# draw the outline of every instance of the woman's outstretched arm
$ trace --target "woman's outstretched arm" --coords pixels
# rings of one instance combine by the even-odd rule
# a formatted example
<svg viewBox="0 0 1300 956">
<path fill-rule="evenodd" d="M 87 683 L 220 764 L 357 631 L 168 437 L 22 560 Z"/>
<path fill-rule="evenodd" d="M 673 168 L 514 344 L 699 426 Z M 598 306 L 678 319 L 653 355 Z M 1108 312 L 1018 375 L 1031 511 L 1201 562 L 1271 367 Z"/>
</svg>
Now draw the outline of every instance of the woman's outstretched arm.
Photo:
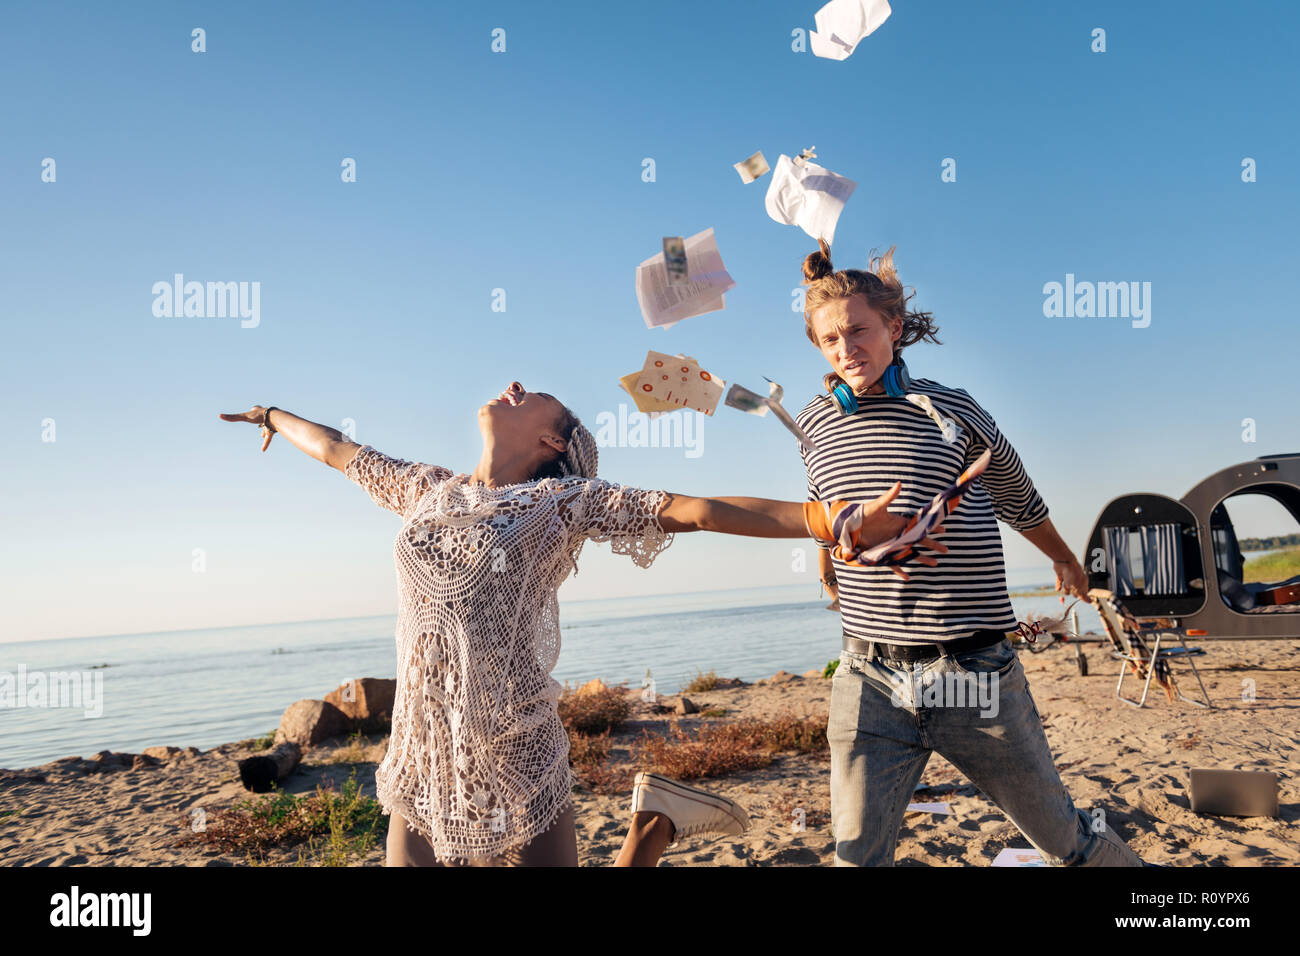
<svg viewBox="0 0 1300 956">
<path fill-rule="evenodd" d="M 660 525 L 667 532 L 709 531 L 755 537 L 797 538 L 815 536 L 807 521 L 806 502 L 739 497 L 700 498 L 670 493 L 667 501 L 658 514 Z M 885 542 L 902 532 L 909 522 L 907 517 L 890 513 L 886 508 L 902 489 L 897 482 L 889 491 L 870 502 L 863 502 L 861 527 L 856 541 L 867 547 Z M 948 549 L 927 536 L 917 545 L 944 554 Z M 918 555 L 917 562 L 932 567 L 937 563 L 932 556 Z M 909 578 L 899 567 L 890 567 L 894 573 L 905 580 Z M 931 533 L 938 534 L 943 527 L 937 526 Z"/>
<path fill-rule="evenodd" d="M 266 417 L 266 409 L 261 406 L 255 406 L 248 411 L 241 413 L 223 413 L 218 417 L 227 422 L 244 422 L 257 425 L 262 428 L 263 436 L 262 451 L 268 448 L 274 433 L 280 433 L 293 445 L 313 458 L 339 470 L 343 471 L 361 446 L 345 437 L 340 431 L 302 418 L 277 407 Z M 264 422 L 269 423 L 270 429 L 266 428 Z"/>
<path fill-rule="evenodd" d="M 669 532 L 708 531 L 757 537 L 808 537 L 809 533 L 802 502 L 742 497 L 694 497 L 670 493 L 668 501 L 659 513 L 660 525 Z"/>
</svg>

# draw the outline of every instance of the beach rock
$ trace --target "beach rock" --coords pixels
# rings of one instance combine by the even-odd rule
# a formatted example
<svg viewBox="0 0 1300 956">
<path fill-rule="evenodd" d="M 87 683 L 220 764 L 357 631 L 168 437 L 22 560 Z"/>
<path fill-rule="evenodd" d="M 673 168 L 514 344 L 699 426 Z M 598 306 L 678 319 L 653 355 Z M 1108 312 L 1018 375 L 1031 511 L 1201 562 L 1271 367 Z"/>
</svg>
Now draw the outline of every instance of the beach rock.
<svg viewBox="0 0 1300 956">
<path fill-rule="evenodd" d="M 345 713 L 333 704 L 322 700 L 303 699 L 291 704 L 284 712 L 274 738 L 274 746 L 290 741 L 302 747 L 311 747 L 329 738 L 348 732 L 351 722 Z"/>
<path fill-rule="evenodd" d="M 42 767 L 52 773 L 66 773 L 83 775 L 96 772 L 99 767 L 97 762 L 78 756 L 70 756 L 64 758 L 60 758 L 47 764 Z"/>
<path fill-rule="evenodd" d="M 0 769 L 0 784 L 35 783 L 46 783 L 46 776 L 38 770 L 14 770 Z"/>
<path fill-rule="evenodd" d="M 350 720 L 350 729 L 365 733 L 386 729 L 390 727 L 396 687 L 396 679 L 382 679 L 367 677 L 346 682 L 325 696 L 325 701 L 339 709 Z"/>
<path fill-rule="evenodd" d="M 126 769 L 132 766 L 136 755 L 127 753 L 119 753 L 106 750 L 93 754 L 90 760 L 98 765 L 91 771 L 110 772 Z"/>
<path fill-rule="evenodd" d="M 687 697 L 681 696 L 677 702 L 675 710 L 677 714 L 685 715 L 694 714 L 699 711 L 699 707 Z"/>
<path fill-rule="evenodd" d="M 152 746 L 144 749 L 142 753 L 144 756 L 152 758 L 159 761 L 167 761 L 183 753 L 179 747 L 171 746 Z"/>
<path fill-rule="evenodd" d="M 811 669 L 803 674 L 802 677 L 810 679 L 823 677 L 823 670 Z"/>
<path fill-rule="evenodd" d="M 144 754 L 139 754 L 134 756 L 132 765 L 132 769 L 138 769 L 160 765 L 161 761 L 154 757 Z"/>
<path fill-rule="evenodd" d="M 768 684 L 778 684 L 800 679 L 797 675 L 792 674 L 781 669 L 768 680 Z"/>
</svg>

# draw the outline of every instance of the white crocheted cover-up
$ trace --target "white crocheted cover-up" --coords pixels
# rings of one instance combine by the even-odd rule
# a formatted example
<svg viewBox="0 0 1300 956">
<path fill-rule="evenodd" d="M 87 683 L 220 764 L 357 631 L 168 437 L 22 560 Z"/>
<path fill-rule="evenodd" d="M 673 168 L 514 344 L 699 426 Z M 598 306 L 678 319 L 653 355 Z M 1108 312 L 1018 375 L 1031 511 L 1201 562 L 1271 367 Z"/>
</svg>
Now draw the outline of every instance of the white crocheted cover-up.
<svg viewBox="0 0 1300 956">
<path fill-rule="evenodd" d="M 444 468 L 390 458 L 366 445 L 343 471 L 381 506 L 404 517 L 394 548 L 399 589 L 396 689 L 388 751 L 376 771 L 377 797 L 387 814 L 396 810 L 429 841 L 440 861 L 492 856 L 527 842 L 550 827 L 572 794 L 567 738 L 556 708 L 562 688 L 550 675 L 561 649 L 557 589 L 570 572 L 585 540 L 610 541 L 612 549 L 646 568 L 673 540 L 657 520 L 667 494 L 575 476 L 490 488 Z"/>
</svg>

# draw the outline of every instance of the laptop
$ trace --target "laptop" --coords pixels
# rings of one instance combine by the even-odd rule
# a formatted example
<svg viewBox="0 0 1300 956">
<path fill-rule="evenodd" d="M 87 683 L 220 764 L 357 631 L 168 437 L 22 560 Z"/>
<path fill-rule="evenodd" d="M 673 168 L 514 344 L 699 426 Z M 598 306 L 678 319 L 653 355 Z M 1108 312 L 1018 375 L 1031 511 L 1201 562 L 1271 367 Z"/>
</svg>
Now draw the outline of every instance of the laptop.
<svg viewBox="0 0 1300 956">
<path fill-rule="evenodd" d="M 1277 775 L 1271 772 L 1204 769 L 1190 769 L 1190 799 L 1192 812 L 1231 816 L 1259 816 L 1276 817 L 1278 813 L 1278 792 Z"/>
</svg>

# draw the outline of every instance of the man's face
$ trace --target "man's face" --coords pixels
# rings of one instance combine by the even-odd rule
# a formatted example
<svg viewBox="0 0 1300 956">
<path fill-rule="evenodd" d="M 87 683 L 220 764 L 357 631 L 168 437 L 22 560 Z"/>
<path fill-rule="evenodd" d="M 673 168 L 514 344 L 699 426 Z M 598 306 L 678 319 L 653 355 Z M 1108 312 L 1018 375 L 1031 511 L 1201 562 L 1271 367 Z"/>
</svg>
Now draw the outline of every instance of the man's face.
<svg viewBox="0 0 1300 956">
<path fill-rule="evenodd" d="M 838 376 L 857 394 L 866 391 L 879 380 L 893 360 L 894 344 L 901 336 L 902 320 L 897 318 L 886 321 L 878 311 L 869 306 L 864 295 L 855 295 L 850 297 L 831 300 L 820 307 L 810 316 L 810 322 L 819 348 Z"/>
</svg>

